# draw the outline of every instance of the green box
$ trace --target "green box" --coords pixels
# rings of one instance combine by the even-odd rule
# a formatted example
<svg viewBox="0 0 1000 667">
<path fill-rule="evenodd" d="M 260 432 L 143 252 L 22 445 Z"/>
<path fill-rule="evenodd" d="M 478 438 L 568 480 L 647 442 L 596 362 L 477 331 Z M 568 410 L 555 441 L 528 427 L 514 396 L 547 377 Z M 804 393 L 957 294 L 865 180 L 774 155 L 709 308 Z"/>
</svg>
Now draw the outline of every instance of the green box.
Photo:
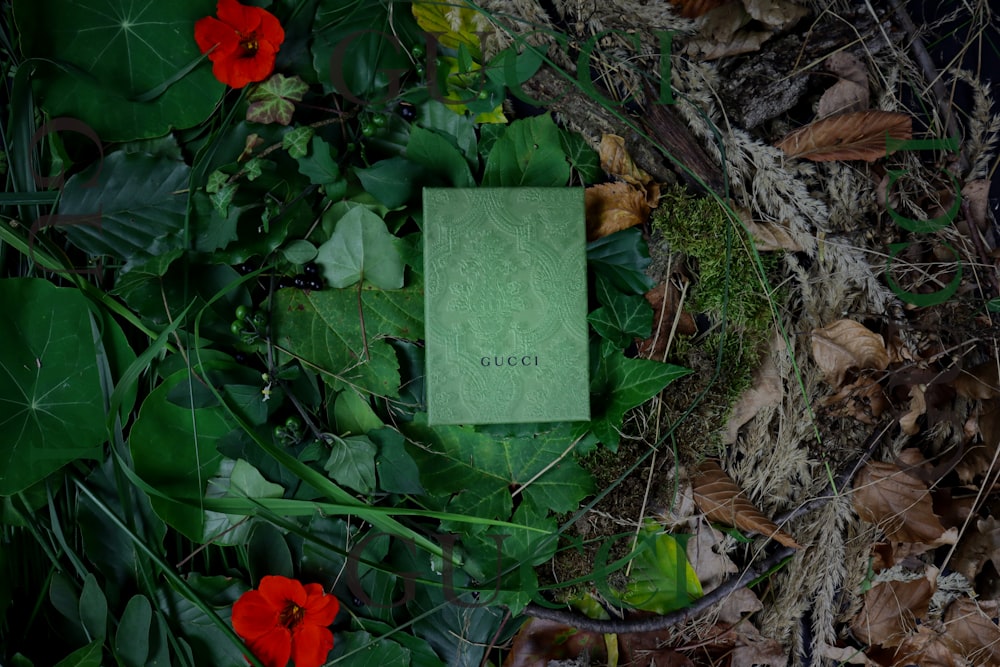
<svg viewBox="0 0 1000 667">
<path fill-rule="evenodd" d="M 457 189 L 425 188 L 423 232 L 425 279 L 425 328 L 428 421 L 432 424 L 484 424 L 590 420 L 584 191 L 579 188 L 501 188 Z"/>
</svg>

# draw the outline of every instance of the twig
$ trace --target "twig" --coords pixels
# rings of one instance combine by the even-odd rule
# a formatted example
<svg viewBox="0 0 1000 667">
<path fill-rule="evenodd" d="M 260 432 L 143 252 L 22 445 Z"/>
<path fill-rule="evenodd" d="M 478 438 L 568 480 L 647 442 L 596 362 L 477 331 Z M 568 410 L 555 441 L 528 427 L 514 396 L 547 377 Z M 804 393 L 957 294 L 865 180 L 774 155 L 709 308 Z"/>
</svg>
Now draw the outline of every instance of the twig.
<svg viewBox="0 0 1000 667">
<path fill-rule="evenodd" d="M 749 567 L 726 580 L 716 588 L 694 602 L 688 607 L 662 616 L 625 620 L 607 620 L 593 619 L 562 609 L 552 609 L 531 602 L 523 612 L 529 616 L 560 622 L 584 631 L 619 634 L 658 631 L 666 629 L 687 621 L 710 608 L 794 554 L 796 550 L 792 547 L 781 547 L 755 566 Z M 887 433 L 893 422 L 887 419 L 866 441 L 861 456 L 839 476 L 828 489 L 831 493 L 817 498 L 777 518 L 779 524 L 820 507 L 839 494 L 833 490 L 845 488 L 868 459 L 883 436 Z"/>
</svg>

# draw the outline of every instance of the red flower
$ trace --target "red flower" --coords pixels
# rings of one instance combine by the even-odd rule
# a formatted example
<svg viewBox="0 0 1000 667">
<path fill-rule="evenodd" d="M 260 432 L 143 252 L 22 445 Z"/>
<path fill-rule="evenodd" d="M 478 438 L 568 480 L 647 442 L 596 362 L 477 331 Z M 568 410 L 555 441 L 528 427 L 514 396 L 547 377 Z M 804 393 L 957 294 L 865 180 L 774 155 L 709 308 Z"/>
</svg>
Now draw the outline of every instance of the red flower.
<svg viewBox="0 0 1000 667">
<path fill-rule="evenodd" d="M 284 39 L 283 29 L 275 16 L 261 8 L 241 5 L 237 0 L 219 0 L 217 6 L 218 19 L 210 17 L 199 19 L 195 25 L 195 39 L 202 53 L 207 53 L 213 64 L 213 73 L 218 80 L 234 88 L 240 88 L 251 82 L 261 81 L 268 77 L 273 70 L 276 54 Z"/>
<path fill-rule="evenodd" d="M 264 576 L 258 589 L 246 592 L 234 603 L 231 618 L 234 630 L 244 639 L 255 656 L 268 667 L 286 667 L 289 658 L 294 660 L 295 667 L 318 667 L 323 663 L 334 644 L 332 633 L 327 628 L 333 621 L 339 610 L 339 603 L 335 596 L 325 594 L 321 586 L 315 583 L 304 585 L 298 581 L 281 576 Z"/>
</svg>

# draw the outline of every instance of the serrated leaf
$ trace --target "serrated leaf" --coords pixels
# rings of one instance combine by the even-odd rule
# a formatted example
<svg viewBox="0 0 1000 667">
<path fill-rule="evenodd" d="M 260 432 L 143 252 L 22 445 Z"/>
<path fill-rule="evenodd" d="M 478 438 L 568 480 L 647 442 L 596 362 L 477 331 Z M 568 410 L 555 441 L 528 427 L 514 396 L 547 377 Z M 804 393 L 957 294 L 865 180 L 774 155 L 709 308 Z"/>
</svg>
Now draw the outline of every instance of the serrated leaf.
<svg viewBox="0 0 1000 667">
<path fill-rule="evenodd" d="M 288 153 L 290 157 L 297 158 L 303 157 L 308 153 L 309 142 L 313 137 L 315 133 L 314 129 L 308 126 L 298 127 L 286 133 L 282 138 L 282 146 Z"/>
<path fill-rule="evenodd" d="M 371 493 L 375 487 L 375 461 L 376 447 L 366 436 L 351 436 L 346 438 L 336 438 L 331 446 L 330 456 L 324 466 L 331 478 L 339 484 L 365 494 Z"/>
<path fill-rule="evenodd" d="M 99 224 L 74 224 L 63 227 L 70 241 L 92 255 L 110 255 L 133 262 L 139 262 L 183 247 L 183 234 L 190 169 L 185 163 L 143 154 L 118 151 L 107 156 L 103 161 L 70 178 L 65 185 L 59 207 L 59 215 L 94 215 Z"/>
<path fill-rule="evenodd" d="M 892 152 L 888 139 L 907 140 L 912 137 L 912 118 L 907 114 L 882 111 L 864 111 L 837 114 L 814 122 L 788 134 L 774 145 L 791 157 L 799 157 L 814 161 L 855 160 L 873 161 L 886 156 Z"/>
<path fill-rule="evenodd" d="M 263 124 L 276 123 L 282 125 L 287 125 L 291 123 L 294 110 L 293 102 L 302 100 L 309 87 L 299 76 L 287 77 L 281 74 L 275 74 L 268 79 L 255 87 L 248 97 L 250 103 L 247 109 L 246 120 Z"/>
<path fill-rule="evenodd" d="M 430 427 L 426 425 L 426 415 L 422 414 L 401 429 L 408 438 L 422 445 L 408 449 L 421 470 L 421 481 L 429 492 L 437 494 L 456 494 L 448 506 L 450 510 L 466 513 L 485 518 L 506 518 L 510 516 L 512 505 L 511 490 L 517 490 L 535 506 L 559 512 L 572 510 L 592 488 L 591 478 L 572 458 L 572 429 L 564 424 L 548 431 L 535 432 L 519 426 L 505 433 L 502 426 L 493 427 L 488 435 L 468 427 L 446 426 Z"/>
<path fill-rule="evenodd" d="M 592 351 L 592 358 L 597 357 L 591 376 L 591 391 L 592 417 L 590 428 L 606 447 L 613 451 L 617 449 L 622 419 L 627 411 L 642 404 L 657 394 L 671 382 L 691 372 L 691 370 L 677 366 L 648 360 L 627 358 L 612 344 L 604 343 L 600 351 Z"/>
<path fill-rule="evenodd" d="M 503 134 L 493 145 L 488 156 L 482 184 L 486 187 L 507 187 L 520 186 L 563 187 L 568 181 L 570 173 L 569 164 L 561 146 L 559 130 L 548 114 L 511 122 Z"/>
<path fill-rule="evenodd" d="M 376 460 L 378 479 L 378 488 L 382 491 L 393 493 L 424 495 L 426 491 L 420 483 L 420 477 L 419 470 L 415 462 L 405 448 L 405 440 L 399 432 L 393 429 L 384 428 L 372 432 L 368 435 L 378 447 L 379 451 Z"/>
<path fill-rule="evenodd" d="M 272 333 L 277 344 L 286 353 L 303 359 L 329 383 L 335 386 L 347 383 L 361 390 L 388 397 L 398 397 L 400 381 L 396 353 L 385 337 L 415 340 L 423 338 L 423 286 L 415 279 L 402 290 L 382 290 L 363 284 L 360 291 L 360 309 L 358 288 L 311 291 L 284 289 L 276 293 L 272 310 Z"/>
<path fill-rule="evenodd" d="M 590 147 L 584 138 L 579 133 L 560 129 L 560 136 L 561 146 L 574 169 L 576 169 L 584 183 L 593 183 L 601 179 L 603 175 L 598 153 Z"/>
<path fill-rule="evenodd" d="M 361 206 L 351 209 L 338 221 L 331 238 L 319 247 L 316 262 L 322 266 L 325 277 L 332 287 L 343 288 L 364 280 L 379 288 L 388 290 L 401 288 L 403 284 L 404 264 L 392 237 L 381 217 Z"/>
<path fill-rule="evenodd" d="M 340 179 L 340 169 L 334 158 L 335 149 L 320 137 L 314 135 L 310 141 L 310 150 L 306 156 L 297 158 L 299 166 L 299 172 L 308 177 L 311 183 L 319 185 L 326 185 L 334 183 Z"/>
</svg>

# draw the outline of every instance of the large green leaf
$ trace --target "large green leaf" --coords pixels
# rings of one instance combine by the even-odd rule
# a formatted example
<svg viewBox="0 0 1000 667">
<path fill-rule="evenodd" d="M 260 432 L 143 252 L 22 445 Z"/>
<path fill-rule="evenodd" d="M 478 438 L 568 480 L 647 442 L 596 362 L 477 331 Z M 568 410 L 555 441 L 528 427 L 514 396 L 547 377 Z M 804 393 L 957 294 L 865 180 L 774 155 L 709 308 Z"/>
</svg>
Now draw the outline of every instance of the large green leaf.
<svg viewBox="0 0 1000 667">
<path fill-rule="evenodd" d="M 280 290 L 275 294 L 271 325 L 275 343 L 287 353 L 303 359 L 306 366 L 321 373 L 328 383 L 339 387 L 344 383 L 381 396 L 398 397 L 400 381 L 396 352 L 384 338 L 390 337 L 414 340 L 423 338 L 423 287 L 415 281 L 401 290 L 381 290 L 369 285 L 361 285 L 359 307 L 359 287 L 306 291 L 291 289 Z"/>
<path fill-rule="evenodd" d="M 171 402 L 168 398 L 173 387 L 198 385 L 199 380 L 182 371 L 168 378 L 147 397 L 130 432 L 129 442 L 136 472 L 149 484 L 171 499 L 153 496 L 150 501 L 156 514 L 191 540 L 200 541 L 204 539 L 205 511 L 186 503 L 204 498 L 207 481 L 217 473 L 222 457 L 216 449 L 217 442 L 233 428 L 221 406 L 198 409 L 185 408 Z"/>
<path fill-rule="evenodd" d="M 567 184 L 571 170 L 561 145 L 559 130 L 548 114 L 512 122 L 491 149 L 487 161 L 482 185 L 490 187 L 532 186 L 547 187 L 561 187 Z"/>
<path fill-rule="evenodd" d="M 215 0 L 179 0 L 175 2 L 134 2 L 130 0 L 89 0 L 67 3 L 56 0 L 16 0 L 13 4 L 24 55 L 45 60 L 38 70 L 35 89 L 43 108 L 51 117 L 66 116 L 80 119 L 94 130 L 104 142 L 161 136 L 173 128 L 189 128 L 208 117 L 224 91 L 224 86 L 215 79 L 206 60 L 185 75 L 186 70 L 202 57 L 193 37 L 195 20 L 215 13 Z"/>
<path fill-rule="evenodd" d="M 619 347 L 627 347 L 634 338 L 644 339 L 650 337 L 653 320 L 653 308 L 643 296 L 625 294 L 611 287 L 608 280 L 599 274 L 596 281 L 597 299 L 604 305 L 588 315 L 588 320 L 596 331 L 604 338 L 613 342 Z"/>
<path fill-rule="evenodd" d="M 478 432 L 469 427 L 447 426 L 430 427 L 426 423 L 426 416 L 422 414 L 402 428 L 404 435 L 421 445 L 408 448 L 422 472 L 421 481 L 429 492 L 440 495 L 455 493 L 448 510 L 491 519 L 508 519 L 512 506 L 512 490 L 516 490 L 537 507 L 563 512 L 575 509 L 580 501 L 592 488 L 592 478 L 574 461 L 571 428 L 561 424 L 550 430 L 526 428 L 522 425 L 492 427 L 488 433 Z"/>
<path fill-rule="evenodd" d="M 149 653 L 150 644 L 149 639 L 152 617 L 152 607 L 147 597 L 140 595 L 135 595 L 129 601 L 122 615 L 115 637 L 115 653 L 123 667 L 144 667 Z"/>
<path fill-rule="evenodd" d="M 644 272 L 651 261 L 647 245 L 642 236 L 642 231 L 637 227 L 632 227 L 598 239 L 587 245 L 587 265 L 597 273 L 607 278 L 618 289 L 631 294 L 643 294 L 655 284 Z"/>
<path fill-rule="evenodd" d="M 11 495 L 28 487 L 74 459 L 98 457 L 106 432 L 94 340 L 96 334 L 86 300 L 77 290 L 57 287 L 41 279 L 0 279 L 0 309 L 5 315 L 0 321 L 0 377 L 3 381 L 0 390 L 0 427 L 5 435 L 0 440 L 0 495 Z"/>
<path fill-rule="evenodd" d="M 592 349 L 591 393 L 592 414 L 591 429 L 604 445 L 616 451 L 620 438 L 619 433 L 625 412 L 640 405 L 654 396 L 671 382 L 691 372 L 690 369 L 650 360 L 626 358 L 613 344 L 605 341 L 600 350 Z"/>
<path fill-rule="evenodd" d="M 702 588 L 697 575 L 686 558 L 685 549 L 686 540 L 680 540 L 669 534 L 660 532 L 660 528 L 654 525 L 646 525 L 639 537 L 638 552 L 632 562 L 633 568 L 622 600 L 633 607 L 659 614 L 664 614 L 689 606 L 696 599 L 702 596 Z"/>
<path fill-rule="evenodd" d="M 444 137 L 433 131 L 414 126 L 411 130 L 406 150 L 406 158 L 422 165 L 431 173 L 444 179 L 447 185 L 458 187 L 473 187 L 475 183 L 469 165 L 461 152 Z"/>
<path fill-rule="evenodd" d="M 180 193 L 188 187 L 189 168 L 184 162 L 145 154 L 119 152 L 108 155 L 103 161 L 72 177 L 66 183 L 58 211 L 60 215 L 99 215 L 100 224 L 75 224 L 64 227 L 71 242 L 93 255 L 107 254 L 134 262 L 139 262 L 182 247 L 187 196 Z"/>
<path fill-rule="evenodd" d="M 351 209 L 337 221 L 335 230 L 329 239 L 319 247 L 316 262 L 322 266 L 326 279 L 333 287 L 344 288 L 364 280 L 381 289 L 392 290 L 402 288 L 404 278 L 404 264 L 384 221 L 377 215 L 366 208 L 359 206 Z"/>
</svg>

